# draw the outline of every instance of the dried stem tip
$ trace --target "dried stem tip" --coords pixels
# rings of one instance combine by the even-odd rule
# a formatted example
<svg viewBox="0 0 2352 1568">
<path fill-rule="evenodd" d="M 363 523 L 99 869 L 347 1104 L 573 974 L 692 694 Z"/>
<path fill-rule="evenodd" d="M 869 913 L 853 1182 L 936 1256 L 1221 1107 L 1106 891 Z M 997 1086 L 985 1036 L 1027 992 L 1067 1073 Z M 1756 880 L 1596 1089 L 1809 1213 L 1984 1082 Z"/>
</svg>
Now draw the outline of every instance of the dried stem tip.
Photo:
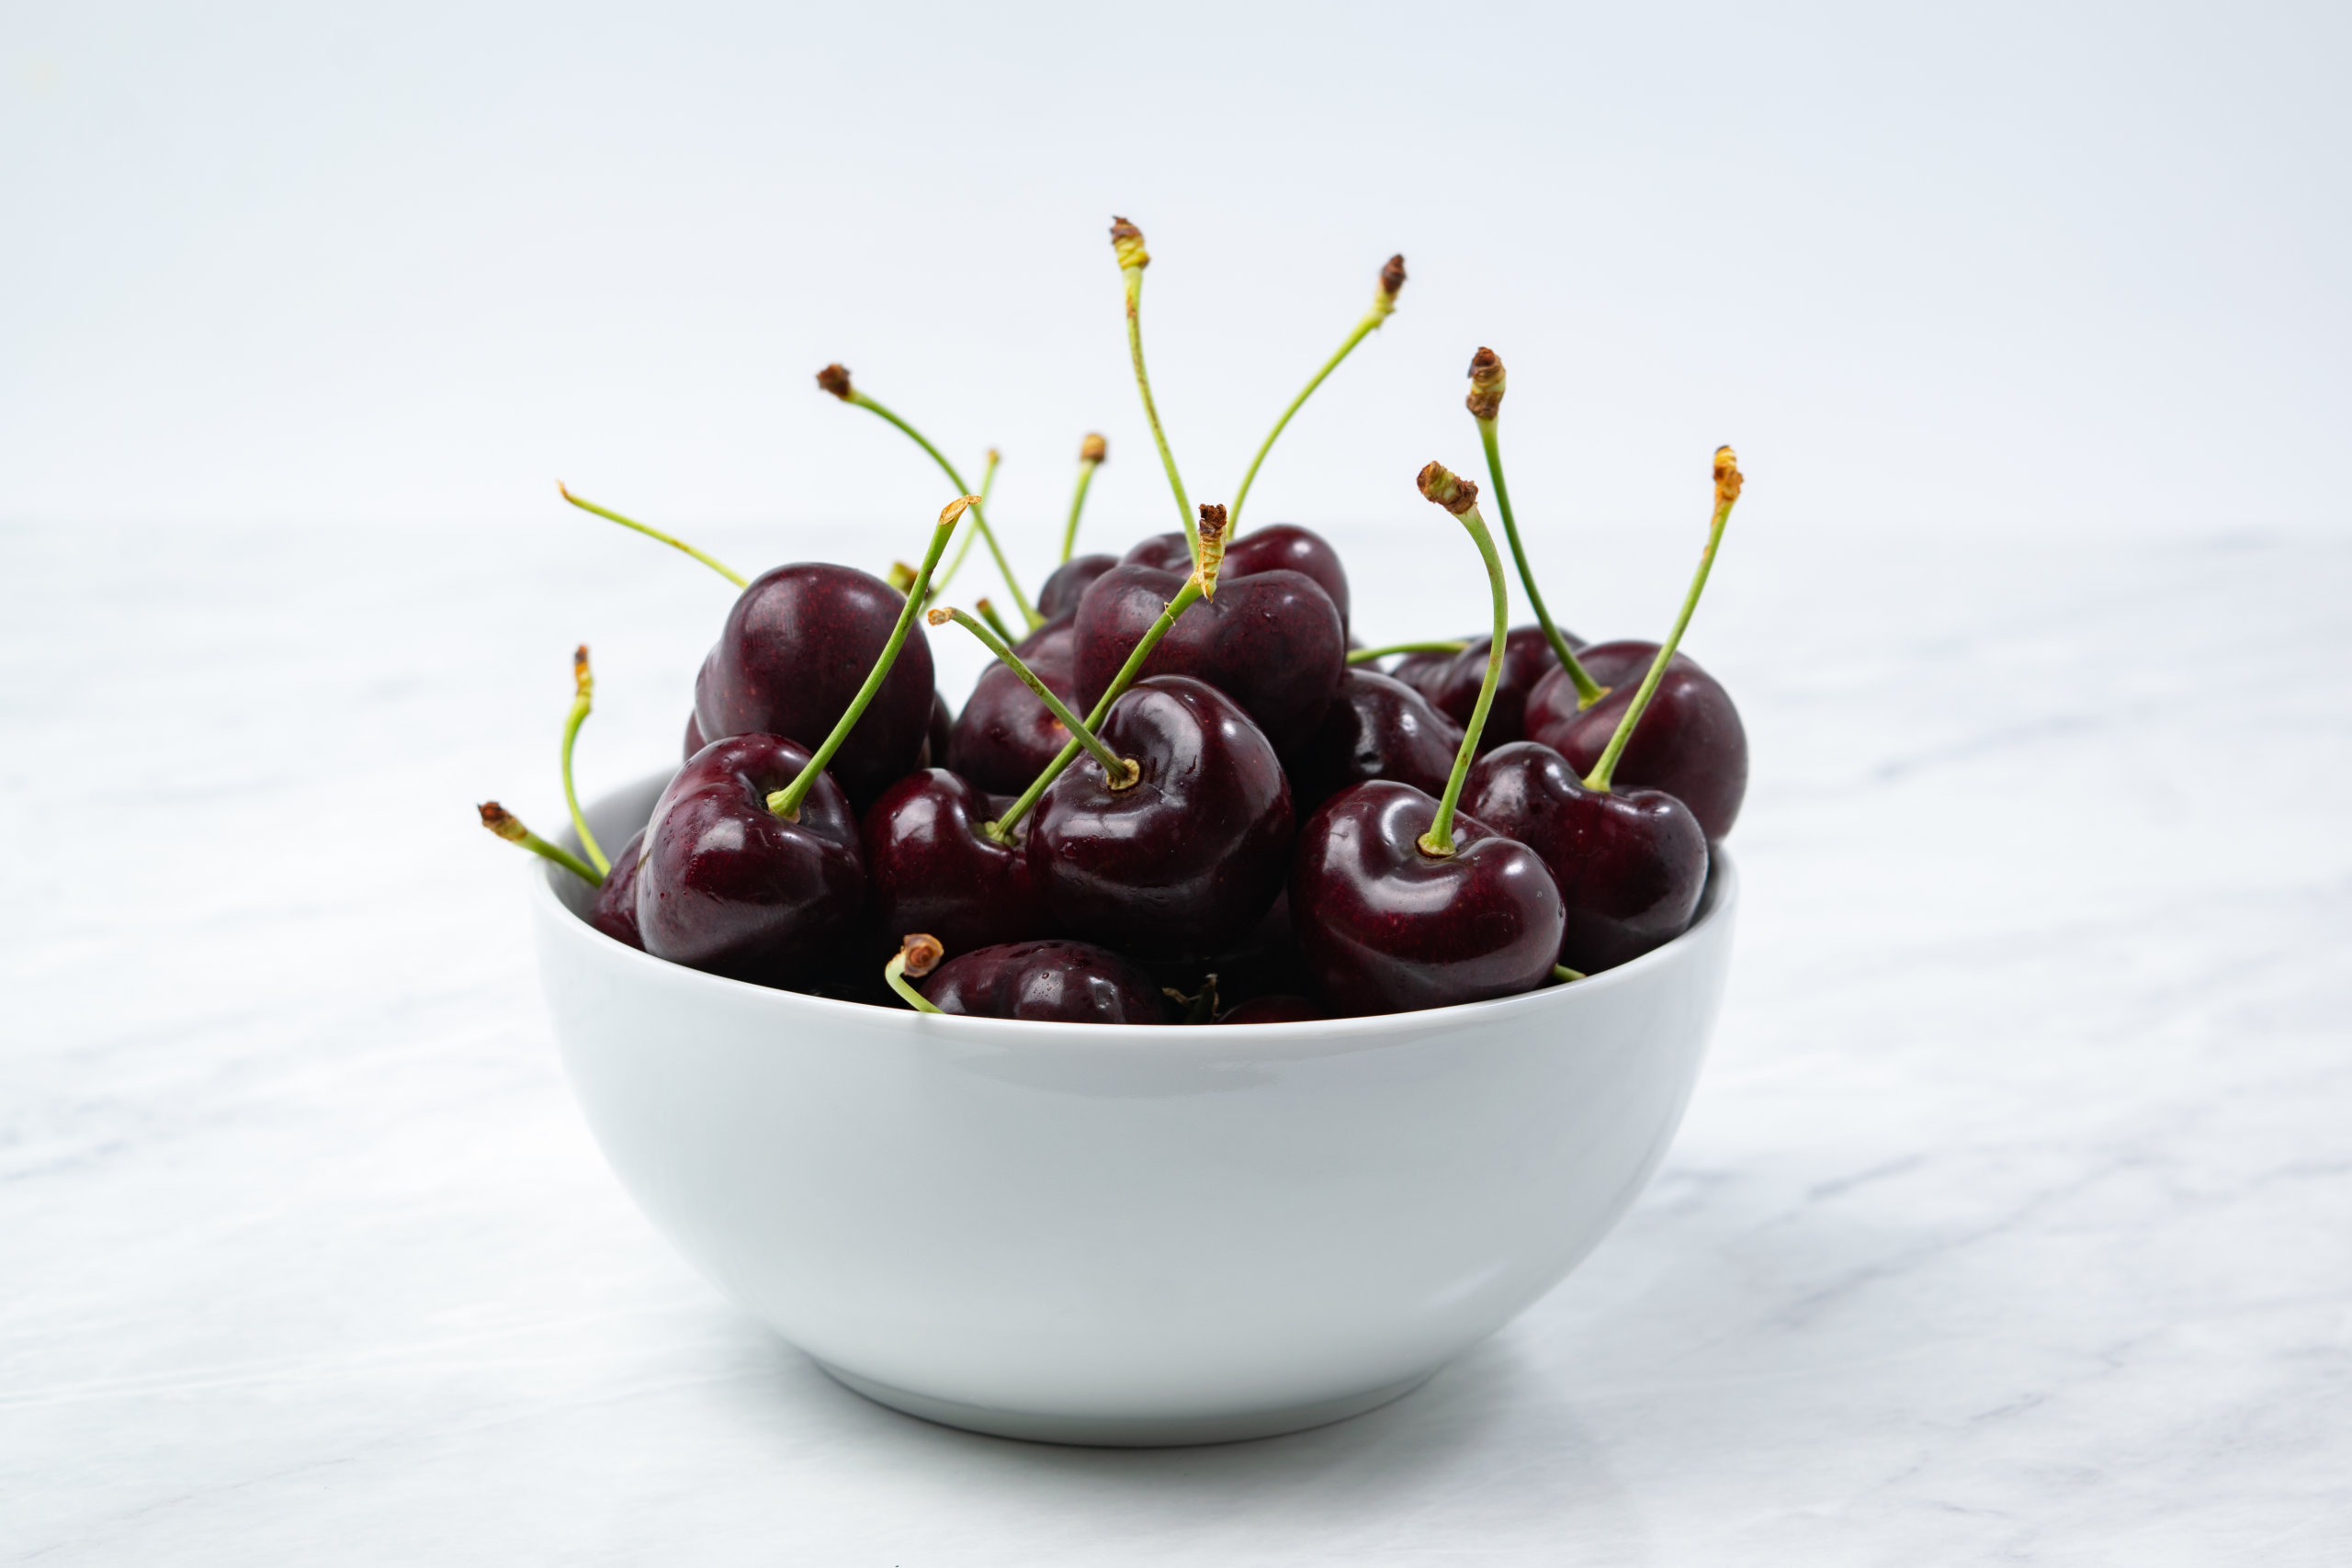
<svg viewBox="0 0 2352 1568">
<path fill-rule="evenodd" d="M 1123 270 L 1145 268 L 1150 264 L 1150 255 L 1145 247 L 1143 232 L 1125 217 L 1114 217 L 1110 232 L 1112 243 L 1118 264 Z"/>
<path fill-rule="evenodd" d="M 1476 482 L 1461 479 L 1433 460 L 1423 468 L 1418 477 L 1418 485 L 1425 499 L 1443 507 L 1455 516 L 1461 516 L 1476 504 L 1480 489 Z"/>
<path fill-rule="evenodd" d="M 1080 458 L 1082 463 L 1100 464 L 1107 459 L 1107 442 L 1101 434 L 1089 434 L 1082 439 Z"/>
<path fill-rule="evenodd" d="M 589 649 L 585 644 L 577 646 L 572 660 L 576 695 L 584 700 L 593 698 L 594 682 L 590 662 Z"/>
<path fill-rule="evenodd" d="M 967 510 L 980 503 L 982 498 L 978 495 L 967 494 L 956 499 L 944 507 L 939 516 L 937 527 L 944 528 L 950 526 L 962 516 Z"/>
<path fill-rule="evenodd" d="M 853 389 L 850 371 L 838 362 L 828 366 L 817 373 L 816 380 L 820 389 L 845 401 L 851 398 Z"/>
<path fill-rule="evenodd" d="M 1719 512 L 1731 507 L 1739 498 L 1744 483 L 1744 478 L 1737 466 L 1736 454 L 1729 446 L 1717 447 L 1713 460 L 1713 477 L 1716 492 L 1716 507 Z"/>
<path fill-rule="evenodd" d="M 1382 269 L 1371 312 L 1375 323 L 1385 321 L 1395 310 L 1396 299 L 1406 280 L 1404 259 L 1400 254 L 1391 257 Z"/>
<path fill-rule="evenodd" d="M 1467 372 L 1472 385 L 1464 404 L 1476 419 L 1489 422 L 1496 418 L 1506 389 L 1507 377 L 1503 364 L 1491 348 L 1482 346 L 1475 354 Z"/>
<path fill-rule="evenodd" d="M 1224 505 L 1205 502 L 1198 505 L 1200 558 L 1195 574 L 1202 584 L 1203 598 L 1213 600 L 1216 586 L 1217 576 L 1225 552 L 1228 513 Z"/>
<path fill-rule="evenodd" d="M 910 933 L 904 936 L 900 952 L 903 959 L 902 972 L 909 976 L 919 977 L 929 975 L 944 958 L 944 946 L 938 939 L 926 933 Z"/>
<path fill-rule="evenodd" d="M 502 839 L 511 842 L 522 843 L 528 835 L 528 830 L 522 822 L 495 801 L 480 803 L 478 807 L 482 826 Z"/>
<path fill-rule="evenodd" d="M 925 619 L 929 625 L 935 626 L 946 625 L 953 619 L 955 611 L 952 607 L 934 607 L 926 612 Z"/>
</svg>

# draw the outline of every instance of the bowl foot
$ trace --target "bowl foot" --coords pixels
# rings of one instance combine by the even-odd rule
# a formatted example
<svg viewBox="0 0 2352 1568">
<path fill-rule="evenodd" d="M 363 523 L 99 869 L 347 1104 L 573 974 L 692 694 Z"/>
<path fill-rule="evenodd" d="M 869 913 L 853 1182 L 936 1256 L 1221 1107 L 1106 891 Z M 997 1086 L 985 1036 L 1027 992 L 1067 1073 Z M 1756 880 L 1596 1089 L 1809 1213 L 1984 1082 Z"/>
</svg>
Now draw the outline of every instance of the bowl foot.
<svg viewBox="0 0 2352 1568">
<path fill-rule="evenodd" d="M 1367 1413 L 1409 1393 L 1435 1373 L 1435 1367 L 1367 1392 L 1305 1404 L 1202 1415 L 1116 1416 L 1041 1413 L 994 1408 L 937 1398 L 884 1384 L 821 1361 L 816 1363 L 837 1382 L 876 1403 L 937 1424 L 1028 1441 L 1100 1447 L 1173 1447 L 1246 1440 L 1300 1431 Z"/>
</svg>

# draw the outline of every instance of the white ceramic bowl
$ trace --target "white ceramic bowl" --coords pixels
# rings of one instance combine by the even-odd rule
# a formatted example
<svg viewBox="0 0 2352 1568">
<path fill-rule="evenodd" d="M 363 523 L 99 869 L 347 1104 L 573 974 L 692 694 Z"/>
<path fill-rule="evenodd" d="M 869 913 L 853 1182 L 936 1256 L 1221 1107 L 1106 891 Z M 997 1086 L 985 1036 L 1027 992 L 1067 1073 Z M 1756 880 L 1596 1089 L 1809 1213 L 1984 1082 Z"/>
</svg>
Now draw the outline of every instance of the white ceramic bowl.
<svg viewBox="0 0 2352 1568">
<path fill-rule="evenodd" d="M 1541 1298 L 1592 1248 L 1644 1187 L 1676 1132 L 1719 1006 L 1732 942 L 1737 874 L 1719 857 L 1699 921 L 1668 947 L 1588 981 L 1493 1002 L 1364 1020 L 1243 1027 L 1083 1026 L 922 1015 L 766 989 L 651 959 L 584 924 L 585 886 L 552 866 L 533 893 L 543 977 L 566 1069 L 604 1152 L 628 1191 L 671 1242 L 727 1293 L 862 1394 L 934 1421 L 1020 1438 L 1093 1444 L 1175 1444 L 1259 1437 L 1340 1419 L 1398 1397 Z M 644 821 L 667 775 L 614 794 L 588 813 L 602 843 L 616 847 Z"/>
</svg>

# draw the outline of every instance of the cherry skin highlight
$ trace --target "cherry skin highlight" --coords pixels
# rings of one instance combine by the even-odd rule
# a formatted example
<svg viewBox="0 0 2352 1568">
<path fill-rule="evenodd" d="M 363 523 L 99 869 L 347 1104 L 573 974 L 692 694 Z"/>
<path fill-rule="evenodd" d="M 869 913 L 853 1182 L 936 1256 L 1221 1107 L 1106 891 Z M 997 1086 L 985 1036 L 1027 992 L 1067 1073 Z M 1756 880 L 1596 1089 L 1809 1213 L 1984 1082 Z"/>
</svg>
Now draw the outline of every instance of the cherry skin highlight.
<svg viewBox="0 0 2352 1568">
<path fill-rule="evenodd" d="M 986 791 L 1018 795 L 1071 739 L 1069 732 L 1010 667 L 993 660 L 979 678 L 954 728 L 945 755 L 947 765 Z M 1013 650 L 1057 697 L 1075 707 L 1073 633 L 1068 621 L 1044 626 L 1016 645 Z M 949 952 L 962 951 L 950 941 Z"/>
<path fill-rule="evenodd" d="M 1057 929 L 1034 885 L 1024 843 L 1001 844 L 981 829 L 1011 802 L 1003 795 L 992 797 L 964 777 L 936 767 L 917 772 L 898 782 L 865 814 L 862 839 L 867 878 L 868 921 L 894 950 L 907 932 L 931 933 L 953 953 L 1051 935 Z"/>
<path fill-rule="evenodd" d="M 1115 754 L 1139 766 L 1139 779 L 1114 790 L 1092 757 L 1081 757 L 1046 790 L 1030 819 L 1028 852 L 1034 877 L 1058 922 L 1148 961 L 1213 953 L 1245 938 L 1280 892 L 1295 827 L 1288 784 L 1270 743 L 1233 700 L 1205 682 L 1181 675 L 1141 680 L 1114 704 L 1097 733 Z"/>
<path fill-rule="evenodd" d="M 1479 741 L 1479 751 L 1526 737 L 1525 710 L 1532 690 L 1556 671 L 1565 682 L 1565 671 L 1540 626 L 1511 628 L 1506 637 L 1503 666 L 1489 715 Z M 1395 667 L 1394 676 L 1422 693 L 1433 706 L 1459 726 L 1468 723 L 1486 676 L 1491 636 L 1472 637 L 1458 654 L 1408 654 Z M 1565 629 L 1561 636 L 1582 659 L 1583 643 Z M 1573 702 L 1574 686 L 1566 687 Z"/>
<path fill-rule="evenodd" d="M 1713 841 L 1725 838 L 1737 818 L 1749 770 L 1744 725 L 1726 690 L 1695 662 L 1678 651 L 1615 766 L 1612 783 L 1621 788 L 1659 789 L 1684 801 Z M 1526 737 L 1557 750 L 1581 775 L 1597 764 L 1658 649 L 1657 643 L 1628 640 L 1600 644 L 1578 652 L 1595 680 L 1611 690 L 1602 700 L 1579 712 L 1574 685 L 1562 669 L 1529 694 Z"/>
<path fill-rule="evenodd" d="M 844 714 L 893 634 L 905 597 L 880 579 L 855 569 L 826 563 L 805 563 L 775 568 L 754 580 L 737 600 L 697 682 L 696 720 L 706 739 L 752 733 L 781 735 L 811 746 L 821 743 Z M 927 734 L 935 694 L 932 655 L 918 618 L 873 701 L 831 761 L 826 773 L 861 807 L 915 766 Z"/>
<path fill-rule="evenodd" d="M 788 786 L 805 769 L 811 752 L 794 739 L 750 733 L 713 742 L 689 761 L 665 788 L 645 829 L 637 888 L 637 920 L 647 953 L 688 966 L 761 984 L 791 987 L 823 972 L 854 937 L 865 881 L 855 816 L 830 773 L 817 779 L 795 822 L 778 818 L 766 808 L 767 795 Z"/>
<path fill-rule="evenodd" d="M 1566 914 L 1558 963 L 1588 975 L 1616 966 L 1667 943 L 1690 927 L 1705 887 L 1710 863 L 1707 836 L 1688 806 L 1668 793 L 1644 789 L 1588 790 L 1572 764 L 1548 746 L 1525 740 L 1497 748 L 1473 764 L 1461 805 L 1489 828 L 1526 845 L 1541 857 L 1558 888 Z"/>
<path fill-rule="evenodd" d="M 636 884 L 644 832 L 641 829 L 622 846 L 591 903 L 586 916 L 589 925 L 617 941 L 642 952 L 644 945 L 638 924 L 636 907 Z"/>
<path fill-rule="evenodd" d="M 1310 744 L 1299 755 L 1291 774 L 1297 810 L 1306 814 L 1334 794 L 1357 784 L 1382 777 L 1406 783 L 1434 796 L 1444 791 L 1462 739 L 1462 727 L 1436 710 L 1421 694 L 1397 680 L 1361 667 L 1349 669 L 1340 691 Z"/>
<path fill-rule="evenodd" d="M 1300 832 L 1291 879 L 1291 903 L 1307 966 L 1325 999 L 1343 1016 L 1415 1010 L 1509 996 L 1534 988 L 1550 979 L 1564 930 L 1565 910 L 1551 874 L 1534 851 L 1461 813 L 1453 821 L 1455 853 L 1439 858 L 1424 852 L 1417 842 L 1435 820 L 1440 802 L 1423 792 L 1389 780 L 1358 784 L 1326 802 Z"/>
<path fill-rule="evenodd" d="M 1114 952 L 1076 941 L 1046 940 L 991 946 L 951 957 L 919 985 L 925 998 L 944 1013 L 1029 1021 L 1104 1024 L 1167 1024 L 1167 1002 L 1147 974 Z"/>
<path fill-rule="evenodd" d="M 1117 558 L 1105 554 L 1091 554 L 1075 557 L 1058 566 L 1041 586 L 1035 606 L 1043 625 L 1049 626 L 1072 619 L 1086 589 L 1093 581 L 1120 563 Z"/>
</svg>

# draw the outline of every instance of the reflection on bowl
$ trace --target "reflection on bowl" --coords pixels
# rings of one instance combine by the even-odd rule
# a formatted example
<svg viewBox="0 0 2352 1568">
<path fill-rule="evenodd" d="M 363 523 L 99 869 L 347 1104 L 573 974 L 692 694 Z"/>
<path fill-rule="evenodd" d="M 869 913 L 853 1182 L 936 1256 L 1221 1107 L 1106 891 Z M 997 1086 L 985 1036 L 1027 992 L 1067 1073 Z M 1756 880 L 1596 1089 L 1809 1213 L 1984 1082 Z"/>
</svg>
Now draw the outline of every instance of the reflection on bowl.
<svg viewBox="0 0 2352 1568">
<path fill-rule="evenodd" d="M 533 901 L 542 972 L 567 1072 L 605 1156 L 635 1200 L 679 1250 L 735 1300 L 861 1393 L 933 1421 L 1022 1438 L 1095 1444 L 1183 1444 L 1272 1435 L 1356 1415 L 1406 1393 L 1540 1298 L 1592 1248 L 1642 1189 L 1672 1139 L 1698 1071 L 1728 967 L 1738 882 L 1720 855 L 1699 921 L 1673 943 L 1593 979 L 1504 1000 L 1381 1018 L 1228 1028 L 1087 1026 L 923 1015 L 758 987 L 667 964 L 609 940 L 580 919 L 586 888 L 557 867 L 536 871 Z M 666 773 L 609 795 L 587 813 L 601 841 L 620 844 L 647 818 Z"/>
</svg>

